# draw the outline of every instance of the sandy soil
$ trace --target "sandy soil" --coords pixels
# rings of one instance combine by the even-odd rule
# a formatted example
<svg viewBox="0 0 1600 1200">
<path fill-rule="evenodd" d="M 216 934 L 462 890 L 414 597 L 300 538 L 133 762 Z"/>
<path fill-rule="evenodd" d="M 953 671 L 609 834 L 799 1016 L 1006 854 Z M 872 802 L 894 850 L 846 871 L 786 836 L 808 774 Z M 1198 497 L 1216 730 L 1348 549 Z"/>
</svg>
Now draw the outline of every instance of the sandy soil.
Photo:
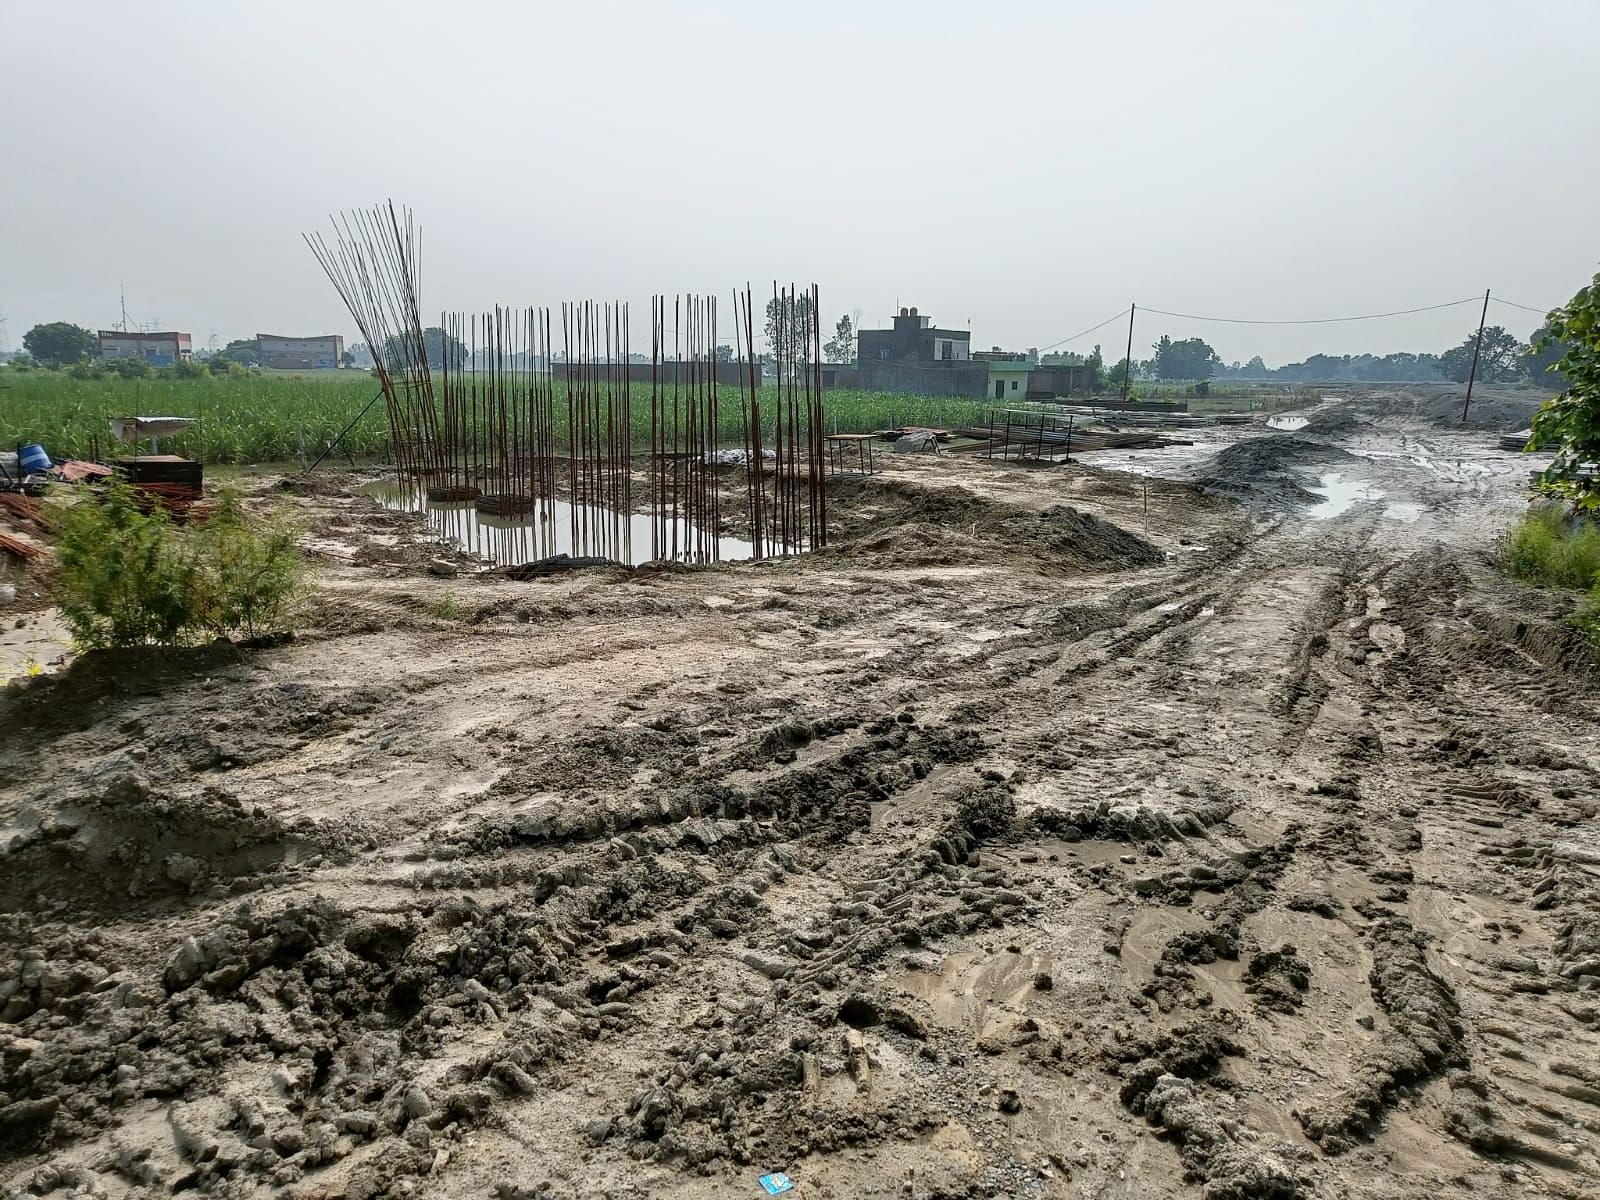
<svg viewBox="0 0 1600 1200">
<path fill-rule="evenodd" d="M 421 519 L 382 511 L 346 478 L 263 492 L 305 516 L 319 577 L 308 629 L 277 646 L 94 658 L 4 692 L 0 723 L 0 1194 L 23 1196 L 755 1197 L 773 1170 L 810 1197 L 1390 1197 L 1600 1195 L 1600 674 L 1553 599 L 1497 577 L 1486 553 L 1519 508 L 1528 465 L 1400 394 L 1350 395 L 1291 436 L 1251 427 L 1145 480 L 1086 464 L 1049 468 L 887 455 L 882 477 L 833 485 L 837 544 L 806 559 L 701 570 L 598 570 L 520 584 L 493 575 L 433 578 Z M 1347 508 L 1313 521 L 1328 474 L 1362 485 Z"/>
</svg>

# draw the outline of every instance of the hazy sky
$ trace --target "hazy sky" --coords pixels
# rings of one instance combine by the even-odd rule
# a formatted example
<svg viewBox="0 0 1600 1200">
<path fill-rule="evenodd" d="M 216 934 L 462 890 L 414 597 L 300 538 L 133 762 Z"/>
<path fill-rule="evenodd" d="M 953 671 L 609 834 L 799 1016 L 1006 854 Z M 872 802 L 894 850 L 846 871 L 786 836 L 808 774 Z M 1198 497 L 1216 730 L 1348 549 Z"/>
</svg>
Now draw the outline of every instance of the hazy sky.
<svg viewBox="0 0 1600 1200">
<path fill-rule="evenodd" d="M 356 330 L 300 238 L 337 210 L 393 198 L 414 207 L 423 226 L 425 310 L 622 297 L 647 314 L 650 294 L 817 281 L 827 318 L 858 309 L 869 327 L 885 324 L 899 302 L 973 334 L 974 346 L 1043 347 L 1137 303 L 1190 314 L 1285 319 L 1387 311 L 1494 292 L 1536 307 L 1563 301 L 1595 272 L 1600 255 L 1600 0 L 1507 4 L 1503 0 L 1042 3 L 845 2 L 437 3 L 0 0 L 0 99 L 8 119 L 0 172 L 0 301 L 11 349 L 36 321 L 114 325 L 123 282 L 131 319 L 221 338 Z M 1134 346 L 1141 357 L 1159 333 L 1205 335 L 1226 359 L 1447 347 L 1476 326 L 1476 305 L 1395 320 L 1319 327 L 1243 327 L 1141 316 Z M 1072 345 L 1121 357 L 1125 325 Z M 1490 318 L 1525 337 L 1539 318 L 1493 305 Z"/>
</svg>

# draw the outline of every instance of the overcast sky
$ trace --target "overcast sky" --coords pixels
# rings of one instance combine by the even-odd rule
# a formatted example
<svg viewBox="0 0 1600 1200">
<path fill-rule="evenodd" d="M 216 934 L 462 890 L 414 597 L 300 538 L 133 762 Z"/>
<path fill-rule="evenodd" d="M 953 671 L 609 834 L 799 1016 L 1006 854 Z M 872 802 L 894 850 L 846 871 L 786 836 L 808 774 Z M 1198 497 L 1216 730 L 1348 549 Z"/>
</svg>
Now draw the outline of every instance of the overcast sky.
<svg viewBox="0 0 1600 1200">
<path fill-rule="evenodd" d="M 124 283 L 130 318 L 211 338 L 356 331 L 299 235 L 327 226 L 328 212 L 392 198 L 414 207 L 422 224 L 425 311 L 622 297 L 646 314 L 652 292 L 768 290 L 774 278 L 820 284 L 825 317 L 859 309 L 869 328 L 911 303 L 944 327 L 971 328 L 974 346 L 1044 347 L 1137 303 L 1180 313 L 1283 320 L 1405 309 L 1483 293 L 1541 307 L 1564 300 L 1597 270 L 1600 202 L 1600 0 L 1455 0 L 1037 3 L 846 0 L 611 3 L 232 2 L 0 0 L 0 99 L 8 119 L 0 175 L 0 301 L 11 349 L 40 320 L 112 327 Z M 1477 305 L 1354 325 L 1248 327 L 1142 315 L 1135 336 L 1138 357 L 1160 333 L 1205 335 L 1226 360 L 1446 348 L 1476 326 Z M 1125 324 L 1071 345 L 1121 357 Z M 1539 318 L 1495 305 L 1489 317 L 1526 337 Z"/>
</svg>

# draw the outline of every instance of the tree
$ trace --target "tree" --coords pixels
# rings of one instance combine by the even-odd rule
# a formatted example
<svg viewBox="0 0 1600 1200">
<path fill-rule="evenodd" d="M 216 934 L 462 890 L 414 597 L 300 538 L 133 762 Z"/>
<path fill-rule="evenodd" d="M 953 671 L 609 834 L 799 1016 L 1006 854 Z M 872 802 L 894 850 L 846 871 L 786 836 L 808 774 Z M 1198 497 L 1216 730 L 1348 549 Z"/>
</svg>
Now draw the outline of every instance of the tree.
<svg viewBox="0 0 1600 1200">
<path fill-rule="evenodd" d="M 1527 368 L 1527 348 L 1501 326 L 1494 326 L 1483 329 L 1481 349 L 1478 354 L 1477 379 L 1484 382 L 1505 382 L 1523 378 Z M 1439 356 L 1438 372 L 1457 382 L 1465 383 L 1471 372 L 1477 333 L 1468 336 L 1461 344 Z"/>
<path fill-rule="evenodd" d="M 468 353 L 464 344 L 458 339 L 445 333 L 441 327 L 428 327 L 423 332 L 425 351 L 430 370 L 442 370 L 446 360 L 445 348 L 447 337 L 450 350 L 450 369 L 455 370 L 463 368 L 467 361 Z M 392 336 L 385 341 L 383 349 L 385 364 L 392 370 L 398 369 L 409 361 L 409 355 L 401 337 Z"/>
<path fill-rule="evenodd" d="M 1600 514 L 1600 480 L 1593 472 L 1600 460 L 1600 274 L 1596 274 L 1591 284 L 1580 290 L 1567 304 L 1551 313 L 1535 349 L 1542 352 L 1558 341 L 1567 347 L 1556 365 L 1565 383 L 1563 392 L 1540 408 L 1533 418 L 1530 449 L 1554 447 L 1557 454 L 1551 466 L 1539 474 L 1538 487 L 1544 492 L 1570 500 L 1579 511 Z"/>
<path fill-rule="evenodd" d="M 35 325 L 23 335 L 23 344 L 28 353 L 35 359 L 57 367 L 73 364 L 87 357 L 96 345 L 95 335 L 89 330 L 64 321 Z"/>
<path fill-rule="evenodd" d="M 256 338 L 229 341 L 227 345 L 213 355 L 214 359 L 226 362 L 236 362 L 243 366 L 252 366 L 259 365 L 259 346 Z"/>
<path fill-rule="evenodd" d="M 1547 321 L 1531 338 L 1526 357 L 1527 374 L 1532 384 L 1559 389 L 1565 387 L 1565 379 L 1560 373 L 1557 365 L 1570 348 L 1566 342 L 1550 334 L 1550 325 Z"/>
<path fill-rule="evenodd" d="M 735 361 L 734 349 L 732 345 L 724 343 L 718 343 L 715 348 L 715 361 L 719 363 L 730 363 Z"/>
<path fill-rule="evenodd" d="M 787 296 L 781 298 L 775 297 L 767 303 L 765 329 L 766 337 L 775 357 L 782 361 L 785 373 L 795 364 L 809 356 L 809 342 L 812 326 L 811 300 L 809 292 L 796 292 L 791 306 Z"/>
<path fill-rule="evenodd" d="M 1155 355 L 1151 361 L 1155 377 L 1165 380 L 1208 380 L 1221 360 L 1213 348 L 1201 338 L 1195 337 L 1176 342 L 1164 335 L 1154 347 Z"/>
<path fill-rule="evenodd" d="M 840 317 L 837 323 L 834 337 L 824 344 L 823 350 L 827 361 L 832 363 L 847 364 L 855 361 L 857 350 L 856 334 L 850 316 L 847 314 Z"/>
</svg>

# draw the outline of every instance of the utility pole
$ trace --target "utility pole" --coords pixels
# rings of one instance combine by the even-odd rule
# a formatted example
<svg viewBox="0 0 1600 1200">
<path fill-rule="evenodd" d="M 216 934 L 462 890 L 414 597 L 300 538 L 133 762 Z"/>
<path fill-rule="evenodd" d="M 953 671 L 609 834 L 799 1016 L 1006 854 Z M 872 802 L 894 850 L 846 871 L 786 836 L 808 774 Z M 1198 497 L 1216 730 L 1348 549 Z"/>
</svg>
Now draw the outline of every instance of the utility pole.
<svg viewBox="0 0 1600 1200">
<path fill-rule="evenodd" d="M 1133 338 L 1134 320 L 1136 309 L 1136 304 L 1130 304 L 1130 313 L 1128 337 L 1124 365 L 1124 377 L 1122 385 L 1121 401 L 1122 409 L 1126 409 L 1128 400 L 1131 369 L 1131 347 Z"/>
<path fill-rule="evenodd" d="M 1483 308 L 1477 333 L 1461 418 L 1462 422 L 1466 421 L 1478 364 L 1488 305 L 1490 297 L 1490 291 L 1486 289 Z"/>
<path fill-rule="evenodd" d="M 124 333 L 128 333 L 128 315 L 126 310 L 125 293 L 125 285 L 119 282 L 119 291 L 121 306 L 121 315 L 120 330 Z"/>
</svg>

